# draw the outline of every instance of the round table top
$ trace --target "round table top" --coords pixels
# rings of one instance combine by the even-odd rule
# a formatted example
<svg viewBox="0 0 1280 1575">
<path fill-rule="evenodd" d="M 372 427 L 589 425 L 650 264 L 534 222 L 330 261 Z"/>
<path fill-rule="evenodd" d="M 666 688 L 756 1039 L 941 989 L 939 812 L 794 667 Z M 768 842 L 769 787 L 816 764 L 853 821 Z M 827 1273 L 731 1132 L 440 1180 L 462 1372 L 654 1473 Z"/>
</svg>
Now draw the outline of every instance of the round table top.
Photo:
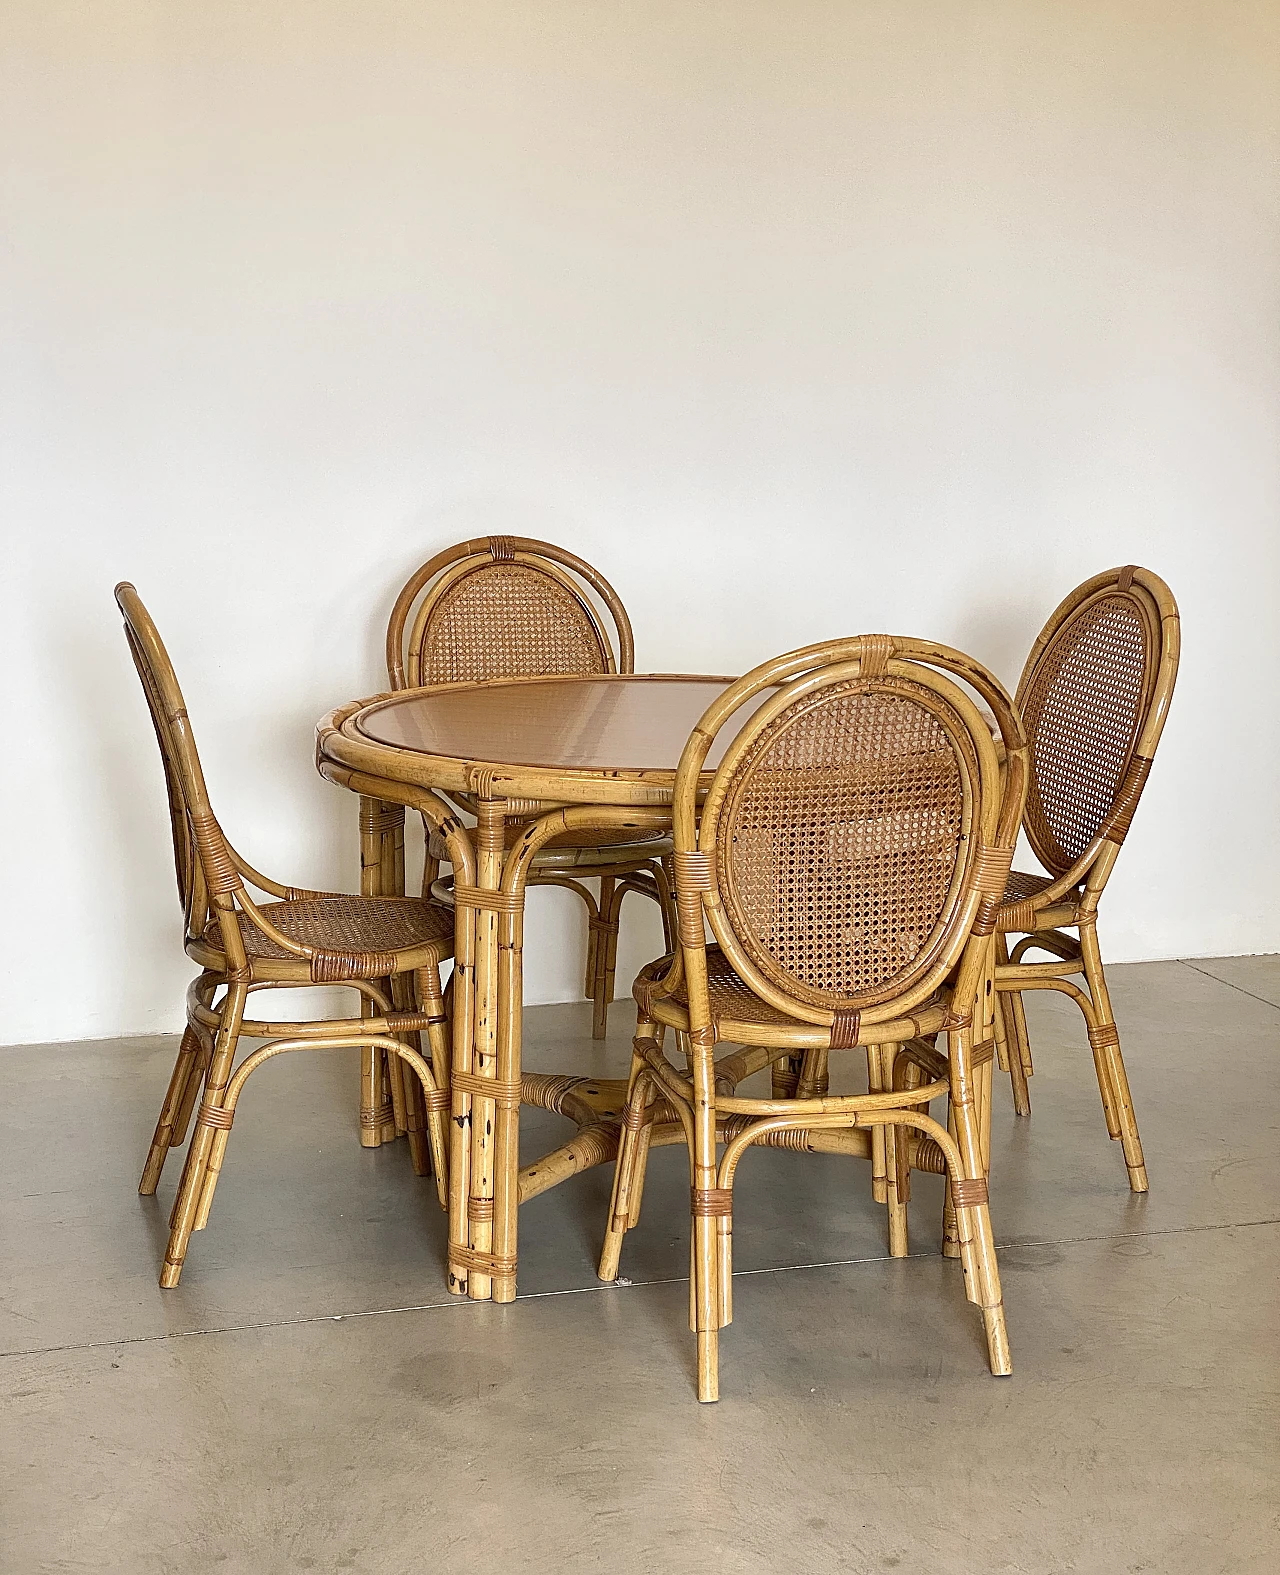
<svg viewBox="0 0 1280 1575">
<path fill-rule="evenodd" d="M 326 759 L 388 779 L 465 792 L 583 802 L 644 804 L 669 803 L 678 759 L 697 721 L 733 679 L 720 675 L 605 675 L 503 680 L 434 686 L 382 696 L 335 714 L 333 726 L 321 725 L 319 753 L 322 769 Z M 741 725 L 766 697 L 758 694 L 722 727 L 706 765 L 712 770 Z"/>
</svg>

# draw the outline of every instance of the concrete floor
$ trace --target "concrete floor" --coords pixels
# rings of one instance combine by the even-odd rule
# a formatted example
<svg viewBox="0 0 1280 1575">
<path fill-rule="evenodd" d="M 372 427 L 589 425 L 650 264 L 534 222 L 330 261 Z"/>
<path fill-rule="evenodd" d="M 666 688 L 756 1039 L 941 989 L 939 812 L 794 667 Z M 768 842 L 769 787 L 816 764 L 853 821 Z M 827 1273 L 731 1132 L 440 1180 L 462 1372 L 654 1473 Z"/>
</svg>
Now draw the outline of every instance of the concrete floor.
<svg viewBox="0 0 1280 1575">
<path fill-rule="evenodd" d="M 0 1570 L 269 1575 L 276 1571 L 608 1571 L 1196 1572 L 1280 1571 L 1280 957 L 1116 967 L 1112 983 L 1154 1190 L 1132 1199 L 1118 1146 L 1107 1143 L 1081 1020 L 1065 999 L 1028 997 L 1037 1064 L 1031 1121 L 1016 1122 L 1003 1084 L 995 1118 L 992 1203 L 1015 1366 L 1012 1379 L 991 1379 L 957 1266 L 938 1257 L 938 1182 L 916 1178 L 911 1260 L 888 1260 L 864 1165 L 764 1150 L 743 1163 L 735 1225 L 735 1323 L 722 1337 L 720 1404 L 696 1404 L 687 1322 L 687 1172 L 675 1149 L 654 1156 L 643 1221 L 624 1249 L 625 1287 L 601 1288 L 593 1272 L 610 1177 L 603 1168 L 535 1201 L 522 1215 L 520 1299 L 509 1308 L 454 1302 L 442 1289 L 444 1226 L 431 1183 L 413 1179 L 403 1143 L 368 1154 L 355 1141 L 356 1070 L 350 1057 L 291 1057 L 263 1068 L 242 1103 L 209 1229 L 194 1239 L 180 1288 L 162 1294 L 155 1284 L 180 1157 L 172 1157 L 157 1199 L 139 1200 L 135 1183 L 176 1046 L 169 1038 L 0 1051 Z M 529 1012 L 527 1065 L 605 1073 L 625 1068 L 630 1010 L 619 1002 L 608 1047 L 591 1046 L 585 1005 Z M 531 1152 L 566 1130 L 555 1116 L 529 1114 Z"/>
</svg>

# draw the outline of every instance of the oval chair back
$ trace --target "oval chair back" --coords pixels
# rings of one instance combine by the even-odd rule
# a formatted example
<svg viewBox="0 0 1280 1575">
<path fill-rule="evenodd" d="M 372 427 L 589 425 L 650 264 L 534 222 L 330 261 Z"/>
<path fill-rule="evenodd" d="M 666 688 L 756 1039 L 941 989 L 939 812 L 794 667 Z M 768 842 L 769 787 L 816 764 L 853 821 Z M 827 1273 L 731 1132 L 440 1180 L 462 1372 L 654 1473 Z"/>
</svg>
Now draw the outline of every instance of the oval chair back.
<svg viewBox="0 0 1280 1575">
<path fill-rule="evenodd" d="M 417 571 L 400 591 L 389 622 L 386 649 L 392 688 L 501 678 L 633 672 L 634 652 L 630 620 L 617 593 L 593 566 L 554 544 L 524 537 L 494 537 L 464 541 L 439 553 Z M 601 608 L 614 626 L 609 631 Z"/>
<path fill-rule="evenodd" d="M 1028 841 L 1044 868 L 1056 878 L 1071 876 L 1072 886 L 1085 877 L 1104 842 L 1121 843 L 1127 831 L 1148 776 L 1172 696 L 1179 662 L 1179 616 L 1170 588 L 1151 570 L 1130 566 L 1106 571 L 1076 588 L 1052 614 L 1028 657 L 1016 694 L 1030 745 L 1031 775 L 1024 818 Z"/>
<path fill-rule="evenodd" d="M 1017 713 L 997 680 L 970 657 L 927 641 L 866 635 L 817 645 L 763 665 L 731 687 L 703 717 L 683 753 L 674 789 L 675 870 L 682 951 L 689 976 L 691 1031 L 710 1022 L 705 990 L 703 916 L 738 976 L 762 1001 L 802 1021 L 829 1025 L 846 1041 L 855 1025 L 900 1016 L 931 996 L 953 972 L 973 935 L 989 936 L 1016 837 L 1026 780 L 1026 746 Z M 698 782 L 714 745 L 735 724 L 701 806 Z M 989 727 L 963 683 L 994 713 L 1006 759 L 1003 767 Z"/>
</svg>

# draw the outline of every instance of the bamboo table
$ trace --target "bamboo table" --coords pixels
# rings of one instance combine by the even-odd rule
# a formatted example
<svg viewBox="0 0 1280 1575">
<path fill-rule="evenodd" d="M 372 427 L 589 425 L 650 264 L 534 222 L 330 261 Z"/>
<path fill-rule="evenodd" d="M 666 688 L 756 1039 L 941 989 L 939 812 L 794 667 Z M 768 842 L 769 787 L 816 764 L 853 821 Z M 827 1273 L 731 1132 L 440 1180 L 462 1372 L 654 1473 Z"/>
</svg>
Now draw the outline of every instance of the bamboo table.
<svg viewBox="0 0 1280 1575">
<path fill-rule="evenodd" d="M 644 834 L 668 829 L 675 772 L 684 744 L 708 705 L 732 680 L 719 676 L 613 675 L 504 680 L 409 690 L 358 701 L 328 715 L 317 728 L 317 765 L 323 776 L 362 794 L 362 887 L 369 895 L 403 890 L 403 807 L 420 810 L 454 867 L 457 929 L 453 994 L 453 1063 L 450 1076 L 449 1287 L 456 1294 L 508 1302 L 516 1295 L 518 1205 L 563 1180 L 616 1156 L 626 1082 L 521 1072 L 523 896 L 533 856 L 559 834 L 599 829 Z M 567 1144 L 521 1170 L 518 1163 L 519 1109 L 525 1102 L 575 1119 L 580 1130 Z M 441 793 L 464 800 L 475 811 L 476 825 L 466 826 Z M 524 828 L 508 849 L 505 821 L 519 814 Z M 727 741 L 763 697 L 757 697 L 720 736 Z M 715 749 L 707 761 L 708 783 L 720 756 Z"/>
</svg>

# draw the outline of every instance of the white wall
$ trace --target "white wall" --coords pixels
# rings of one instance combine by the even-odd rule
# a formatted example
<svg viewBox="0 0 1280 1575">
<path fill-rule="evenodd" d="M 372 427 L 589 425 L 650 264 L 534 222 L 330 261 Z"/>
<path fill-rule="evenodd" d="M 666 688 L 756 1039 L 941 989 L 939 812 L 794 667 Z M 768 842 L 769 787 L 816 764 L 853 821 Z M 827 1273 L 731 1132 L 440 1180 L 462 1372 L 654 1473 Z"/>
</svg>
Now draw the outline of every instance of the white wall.
<svg viewBox="0 0 1280 1575">
<path fill-rule="evenodd" d="M 430 5 L 421 0 L 246 0 L 209 6 L 161 0 L 10 0 L 0 13 L 4 454 L 5 881 L 3 1038 L 11 1043 L 174 1027 L 190 966 L 181 955 L 158 762 L 109 592 L 116 577 L 134 578 L 166 634 L 186 689 L 221 818 L 250 857 L 298 883 L 355 879 L 356 802 L 314 774 L 311 727 L 330 705 L 381 687 L 381 634 L 394 591 L 416 563 L 453 538 L 496 531 L 551 536 L 599 563 L 633 611 L 640 668 L 733 671 L 822 634 L 872 629 L 931 634 L 971 649 L 1013 682 L 1041 620 L 1069 587 L 1098 568 L 1135 559 L 1166 575 L 1184 610 L 1185 665 L 1164 745 L 1108 901 L 1105 944 L 1117 960 L 1280 949 L 1276 711 L 1280 389 L 1280 11 L 1272 0 L 830 0 Z M 529 999 L 573 996 L 580 964 L 570 897 L 536 894 Z M 633 914 L 627 964 L 655 941 Z"/>
</svg>

